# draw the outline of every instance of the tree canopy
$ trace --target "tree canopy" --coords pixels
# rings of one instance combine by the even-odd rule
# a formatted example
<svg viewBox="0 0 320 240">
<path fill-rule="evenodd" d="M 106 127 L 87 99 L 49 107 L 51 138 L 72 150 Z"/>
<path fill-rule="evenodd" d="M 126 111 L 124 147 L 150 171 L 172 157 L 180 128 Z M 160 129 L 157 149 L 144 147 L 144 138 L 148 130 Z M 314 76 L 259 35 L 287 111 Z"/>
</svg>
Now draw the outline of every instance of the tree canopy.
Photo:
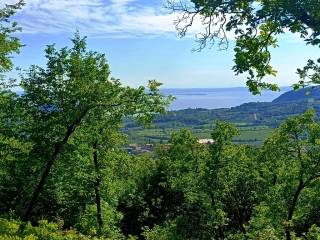
<svg viewBox="0 0 320 240">
<path fill-rule="evenodd" d="M 88 50 L 86 37 L 81 37 L 78 31 L 71 40 L 72 46 L 57 49 L 55 45 L 48 45 L 45 50 L 46 65 L 42 66 L 32 65 L 23 73 L 18 83 L 24 92 L 18 95 L 10 84 L 0 87 L 0 239 L 7 240 L 100 240 L 104 239 L 119 240 L 205 240 L 209 239 L 250 240 L 311 240 L 320 239 L 320 223 L 319 219 L 320 201 L 320 124 L 314 110 L 310 109 L 302 114 L 285 119 L 261 145 L 238 144 L 234 141 L 239 132 L 236 126 L 218 119 L 221 113 L 214 115 L 217 121 L 205 125 L 211 132 L 211 141 L 204 145 L 186 128 L 173 133 L 165 144 L 159 143 L 152 152 L 136 155 L 127 152 L 124 146 L 127 142 L 122 126 L 124 122 L 137 121 L 142 128 L 151 123 L 156 114 L 164 114 L 173 97 L 162 95 L 159 89 L 161 84 L 154 80 L 150 80 L 147 88 L 142 86 L 135 88 L 123 85 L 119 79 L 113 79 L 105 54 Z M 213 1 L 194 1 L 194 8 L 209 19 L 213 9 L 226 10 L 224 18 L 229 29 L 238 29 L 236 52 L 238 58 L 246 58 L 250 47 L 249 59 L 256 56 L 255 51 L 264 44 L 277 44 L 274 35 L 280 34 L 283 26 L 287 26 L 293 32 L 299 32 L 308 43 L 318 45 L 317 24 L 314 10 L 305 6 L 310 17 L 300 16 L 301 12 L 298 6 L 304 6 L 302 1 L 293 9 L 289 8 L 293 2 L 269 1 L 220 1 L 212 8 Z M 262 65 L 250 65 L 252 58 L 244 63 L 240 61 L 239 72 L 249 71 L 254 67 L 251 77 L 261 77 L 248 84 L 255 93 L 262 88 L 275 87 L 259 81 L 266 75 L 273 73 L 271 68 L 267 71 L 263 67 L 269 57 L 267 47 L 257 56 Z M 11 69 L 10 53 L 17 51 L 20 45 L 19 40 L 10 36 L 16 29 L 13 23 L 4 36 L 4 42 L 13 41 L 13 45 L 0 43 L 10 47 L 4 49 L 0 73 Z M 299 73 L 302 78 L 312 77 L 311 83 L 316 83 L 317 63 L 311 61 Z M 16 5 L 6 6 L 2 12 L 4 22 L 9 23 L 9 17 L 24 3 L 20 2 Z M 197 111 L 188 109 L 187 113 L 193 116 L 187 122 L 202 122 Z M 241 107 L 242 113 L 237 120 L 243 124 L 245 108 L 252 110 L 252 103 Z M 270 21 L 279 7 L 281 17 L 276 21 Z M 244 30 L 238 27 L 241 22 L 249 28 Z M 291 107 L 285 101 L 284 108 Z M 257 35 L 252 32 L 259 28 Z M 272 26 L 280 32 L 274 32 Z M 310 70 L 316 73 L 308 75 Z M 209 116 L 203 113 L 201 118 Z"/>
<path fill-rule="evenodd" d="M 270 63 L 271 57 L 271 49 L 278 47 L 278 37 L 282 34 L 289 32 L 296 34 L 308 44 L 319 47 L 320 43 L 320 6 L 319 1 L 315 0 L 248 0 L 184 0 L 182 1 L 168 0 L 168 8 L 179 14 L 176 20 L 175 24 L 180 36 L 184 37 L 190 28 L 199 18 L 204 30 L 198 34 L 199 51 L 207 46 L 217 43 L 222 50 L 228 48 L 229 42 L 228 36 L 233 35 L 236 42 L 234 50 L 235 56 L 233 69 L 236 75 L 247 73 L 247 85 L 253 94 L 258 94 L 264 89 L 278 90 L 278 85 L 269 83 L 264 80 L 267 76 L 275 76 L 277 72 Z M 316 84 L 320 83 L 319 74 L 319 65 L 320 59 L 316 60 L 310 59 L 305 67 L 297 70 L 301 80 L 293 87 L 298 88 L 302 86 Z"/>
<path fill-rule="evenodd" d="M 18 53 L 22 45 L 18 37 L 11 35 L 14 33 L 21 30 L 18 26 L 17 22 L 11 20 L 11 17 L 24 5 L 24 1 L 21 0 L 14 4 L 9 5 L 7 4 L 2 8 L 0 10 L 0 73 L 11 70 L 13 66 L 11 58 L 11 53 Z"/>
</svg>

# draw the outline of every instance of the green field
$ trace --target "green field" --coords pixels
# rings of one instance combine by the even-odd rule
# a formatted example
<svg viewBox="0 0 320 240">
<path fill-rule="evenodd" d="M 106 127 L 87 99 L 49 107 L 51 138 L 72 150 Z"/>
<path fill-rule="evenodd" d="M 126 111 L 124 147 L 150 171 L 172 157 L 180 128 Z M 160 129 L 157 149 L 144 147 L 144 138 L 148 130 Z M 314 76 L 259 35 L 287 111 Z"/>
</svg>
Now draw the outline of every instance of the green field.
<svg viewBox="0 0 320 240">
<path fill-rule="evenodd" d="M 163 129 L 157 128 L 135 128 L 125 133 L 128 135 L 128 139 L 130 143 L 137 143 L 141 144 L 146 143 L 163 143 L 167 142 L 173 132 L 180 131 L 176 128 L 167 128 Z M 240 131 L 240 135 L 234 138 L 234 142 L 238 143 L 259 144 L 266 139 L 271 132 L 273 128 L 266 126 L 262 126 L 244 127 L 237 125 Z M 186 128 L 191 130 L 194 136 L 200 139 L 207 138 L 211 138 L 211 128 L 202 128 L 192 127 L 194 128 Z"/>
</svg>

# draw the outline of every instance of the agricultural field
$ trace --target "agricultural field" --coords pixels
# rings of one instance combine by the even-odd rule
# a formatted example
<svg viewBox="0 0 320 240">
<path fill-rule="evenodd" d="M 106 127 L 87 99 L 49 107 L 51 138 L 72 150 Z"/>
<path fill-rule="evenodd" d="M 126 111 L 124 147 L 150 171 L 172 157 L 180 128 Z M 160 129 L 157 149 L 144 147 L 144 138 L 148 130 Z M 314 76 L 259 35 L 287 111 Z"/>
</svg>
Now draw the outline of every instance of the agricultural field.
<svg viewBox="0 0 320 240">
<path fill-rule="evenodd" d="M 179 128 L 167 128 L 163 129 L 157 128 L 134 128 L 127 132 L 128 138 L 128 142 L 131 143 L 145 144 L 146 143 L 166 143 L 172 134 L 173 133 L 179 131 Z M 240 131 L 240 135 L 235 137 L 234 140 L 235 143 L 244 143 L 256 145 L 261 143 L 268 137 L 272 130 L 272 128 L 268 126 L 258 126 L 244 127 L 236 125 Z M 206 139 L 211 138 L 211 132 L 212 128 L 207 128 L 185 127 L 186 129 L 190 129 L 195 137 L 199 139 Z"/>
</svg>

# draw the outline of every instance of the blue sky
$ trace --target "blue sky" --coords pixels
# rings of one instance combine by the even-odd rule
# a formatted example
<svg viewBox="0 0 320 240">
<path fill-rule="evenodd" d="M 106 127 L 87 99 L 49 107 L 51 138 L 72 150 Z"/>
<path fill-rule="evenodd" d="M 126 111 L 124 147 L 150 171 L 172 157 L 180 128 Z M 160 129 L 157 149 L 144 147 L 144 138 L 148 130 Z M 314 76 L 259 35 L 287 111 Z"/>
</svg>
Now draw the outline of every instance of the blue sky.
<svg viewBox="0 0 320 240">
<path fill-rule="evenodd" d="M 232 71 L 233 59 L 232 40 L 230 48 L 226 51 L 217 51 L 217 49 L 206 49 L 199 53 L 191 51 L 196 45 L 193 37 L 198 31 L 197 27 L 193 28 L 188 36 L 183 39 L 178 39 L 173 23 L 176 16 L 163 8 L 165 1 L 157 0 L 25 0 L 27 4 L 22 11 L 17 14 L 16 19 L 23 29 L 19 36 L 25 45 L 20 55 L 15 57 L 16 65 L 26 69 L 32 64 L 44 64 L 43 50 L 47 44 L 55 43 L 59 48 L 70 44 L 69 40 L 77 28 L 84 35 L 88 35 L 88 45 L 90 49 L 106 53 L 114 77 L 121 79 L 123 83 L 133 86 L 145 85 L 148 79 L 156 79 L 163 83 L 165 88 L 195 88 L 218 87 L 230 87 L 245 86 L 245 76 L 234 76 Z M 280 47 L 273 52 L 273 62 L 279 73 L 277 78 L 269 80 L 278 82 L 282 86 L 287 86 L 297 81 L 297 77 L 295 73 L 297 67 L 302 67 L 308 58 L 319 58 L 319 48 L 307 47 L 297 36 L 287 35 L 280 38 Z M 11 3 L 17 0 L 0 0 L 6 3 Z"/>
</svg>

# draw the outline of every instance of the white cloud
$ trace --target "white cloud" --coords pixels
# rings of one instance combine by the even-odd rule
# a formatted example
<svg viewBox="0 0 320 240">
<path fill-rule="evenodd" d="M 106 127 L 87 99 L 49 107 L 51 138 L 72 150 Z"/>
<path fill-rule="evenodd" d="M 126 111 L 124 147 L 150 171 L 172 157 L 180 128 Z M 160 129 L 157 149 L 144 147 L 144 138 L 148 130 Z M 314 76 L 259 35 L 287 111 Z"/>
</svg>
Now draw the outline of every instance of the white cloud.
<svg viewBox="0 0 320 240">
<path fill-rule="evenodd" d="M 81 33 L 92 37 L 109 38 L 138 37 L 171 36 L 176 37 L 177 33 L 173 21 L 177 19 L 177 15 L 169 12 L 161 6 L 165 5 L 166 0 L 144 0 L 144 5 L 141 0 L 25 0 L 26 6 L 17 14 L 17 19 L 20 25 L 23 29 L 23 33 L 30 34 L 45 33 L 50 34 L 71 33 L 78 29 Z M 193 37 L 204 30 L 200 19 L 196 18 L 195 22 L 189 30 L 188 35 Z M 13 4 L 19 0 L 0 0 L 0 7 L 6 4 Z M 234 40 L 234 34 L 228 32 L 228 38 Z M 297 36 L 290 36 L 291 41 L 296 41 Z M 158 2 L 156 6 L 145 2 L 150 2 Z"/>
<path fill-rule="evenodd" d="M 144 5 L 138 0 L 26 0 L 26 5 L 17 15 L 17 19 L 25 34 L 47 33 L 52 34 L 68 33 L 73 32 L 78 29 L 84 34 L 97 37 L 109 37 L 148 36 L 171 35 L 176 36 L 176 31 L 173 23 L 176 16 L 167 12 L 159 6 Z M 4 3 L 12 4 L 17 0 L 4 0 Z"/>
</svg>

